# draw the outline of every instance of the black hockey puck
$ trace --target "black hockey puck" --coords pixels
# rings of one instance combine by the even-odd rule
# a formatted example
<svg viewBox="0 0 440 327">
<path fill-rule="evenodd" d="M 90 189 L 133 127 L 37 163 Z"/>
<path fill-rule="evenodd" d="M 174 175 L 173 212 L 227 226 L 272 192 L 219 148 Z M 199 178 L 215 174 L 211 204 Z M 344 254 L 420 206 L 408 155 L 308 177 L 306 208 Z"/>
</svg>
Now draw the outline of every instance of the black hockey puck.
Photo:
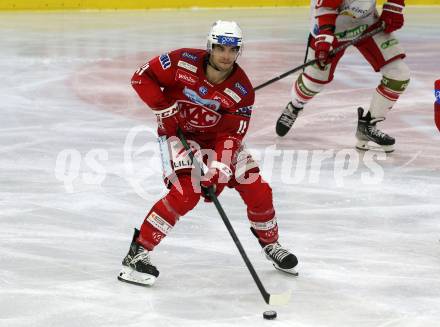
<svg viewBox="0 0 440 327">
<path fill-rule="evenodd" d="M 267 311 L 263 312 L 263 318 L 265 319 L 272 320 L 276 318 L 277 316 L 277 312 L 272 310 L 271 311 Z"/>
</svg>

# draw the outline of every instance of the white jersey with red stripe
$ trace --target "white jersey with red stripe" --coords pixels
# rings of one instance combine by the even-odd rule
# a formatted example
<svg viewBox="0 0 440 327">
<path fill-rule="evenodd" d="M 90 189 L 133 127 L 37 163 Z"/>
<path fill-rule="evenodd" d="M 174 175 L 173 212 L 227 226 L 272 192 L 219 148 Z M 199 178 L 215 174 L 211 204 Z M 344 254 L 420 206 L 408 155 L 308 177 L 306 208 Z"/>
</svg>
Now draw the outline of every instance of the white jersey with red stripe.
<svg viewBox="0 0 440 327">
<path fill-rule="evenodd" d="M 377 22 L 379 17 L 376 8 L 376 0 L 311 0 L 311 19 L 312 23 L 311 32 L 314 37 L 319 33 L 318 22 L 316 17 L 327 14 L 337 13 L 335 35 L 339 41 L 349 41 L 357 37 L 365 31 L 370 26 Z"/>
</svg>

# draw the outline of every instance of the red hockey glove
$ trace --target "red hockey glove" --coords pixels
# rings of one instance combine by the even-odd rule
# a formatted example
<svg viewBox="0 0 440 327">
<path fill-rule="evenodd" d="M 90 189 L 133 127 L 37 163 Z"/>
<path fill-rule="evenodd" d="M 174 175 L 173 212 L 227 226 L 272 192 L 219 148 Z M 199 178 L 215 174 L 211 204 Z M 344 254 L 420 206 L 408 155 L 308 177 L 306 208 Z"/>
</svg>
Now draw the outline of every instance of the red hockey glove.
<svg viewBox="0 0 440 327">
<path fill-rule="evenodd" d="M 330 30 L 322 30 L 316 37 L 314 42 L 315 50 L 315 58 L 317 61 L 318 66 L 323 70 L 327 64 L 331 63 L 332 58 L 330 56 L 330 52 L 333 48 L 335 46 L 336 40 L 332 31 Z"/>
<path fill-rule="evenodd" d="M 171 106 L 165 109 L 161 110 L 155 112 L 157 118 L 158 126 L 158 134 L 161 135 L 174 136 L 177 134 L 177 130 L 179 123 L 177 116 L 179 109 L 177 102 Z"/>
<path fill-rule="evenodd" d="M 383 4 L 383 10 L 379 19 L 385 23 L 385 27 L 384 32 L 386 33 L 390 33 L 401 28 L 403 26 L 404 22 L 403 10 L 404 6 L 404 0 L 391 0 Z"/>
<path fill-rule="evenodd" d="M 232 171 L 228 166 L 221 162 L 213 161 L 210 168 L 209 167 L 208 173 L 203 176 L 200 183 L 202 188 L 202 194 L 205 198 L 205 202 L 211 202 L 208 191 L 209 188 L 212 187 L 214 188 L 215 194 L 217 196 L 221 193 L 232 175 Z"/>
</svg>

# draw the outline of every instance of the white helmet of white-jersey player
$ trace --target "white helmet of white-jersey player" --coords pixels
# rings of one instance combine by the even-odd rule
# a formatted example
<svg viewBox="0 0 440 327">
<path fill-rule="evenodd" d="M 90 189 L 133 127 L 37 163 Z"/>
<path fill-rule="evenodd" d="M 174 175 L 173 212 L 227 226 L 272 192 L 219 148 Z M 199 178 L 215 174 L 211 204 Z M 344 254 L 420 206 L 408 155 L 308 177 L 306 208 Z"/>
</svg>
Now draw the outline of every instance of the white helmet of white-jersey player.
<svg viewBox="0 0 440 327">
<path fill-rule="evenodd" d="M 207 39 L 207 50 L 210 52 L 215 44 L 228 46 L 239 47 L 239 54 L 242 50 L 242 30 L 236 22 L 232 21 L 227 21 L 217 20 L 212 26 Z"/>
</svg>

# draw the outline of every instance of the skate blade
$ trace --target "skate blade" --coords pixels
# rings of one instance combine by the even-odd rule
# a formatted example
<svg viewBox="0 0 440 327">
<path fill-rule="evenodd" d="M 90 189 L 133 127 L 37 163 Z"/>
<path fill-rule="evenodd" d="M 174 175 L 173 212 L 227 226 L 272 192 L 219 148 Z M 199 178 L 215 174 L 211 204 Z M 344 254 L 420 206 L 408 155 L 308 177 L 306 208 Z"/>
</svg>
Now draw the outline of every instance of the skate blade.
<svg viewBox="0 0 440 327">
<path fill-rule="evenodd" d="M 297 271 L 293 268 L 289 269 L 284 269 L 280 267 L 273 263 L 273 266 L 278 270 L 291 275 L 297 277 L 299 275 Z"/>
<path fill-rule="evenodd" d="M 154 284 L 156 280 L 156 277 L 145 273 L 140 273 L 129 267 L 123 267 L 123 268 L 120 272 L 117 278 L 120 281 L 136 285 L 143 286 L 150 286 Z"/>
<path fill-rule="evenodd" d="M 394 151 L 394 145 L 384 145 L 382 146 L 370 141 L 361 141 L 359 140 L 356 145 L 356 149 L 363 151 L 376 151 L 381 152 L 390 153 Z"/>
</svg>

